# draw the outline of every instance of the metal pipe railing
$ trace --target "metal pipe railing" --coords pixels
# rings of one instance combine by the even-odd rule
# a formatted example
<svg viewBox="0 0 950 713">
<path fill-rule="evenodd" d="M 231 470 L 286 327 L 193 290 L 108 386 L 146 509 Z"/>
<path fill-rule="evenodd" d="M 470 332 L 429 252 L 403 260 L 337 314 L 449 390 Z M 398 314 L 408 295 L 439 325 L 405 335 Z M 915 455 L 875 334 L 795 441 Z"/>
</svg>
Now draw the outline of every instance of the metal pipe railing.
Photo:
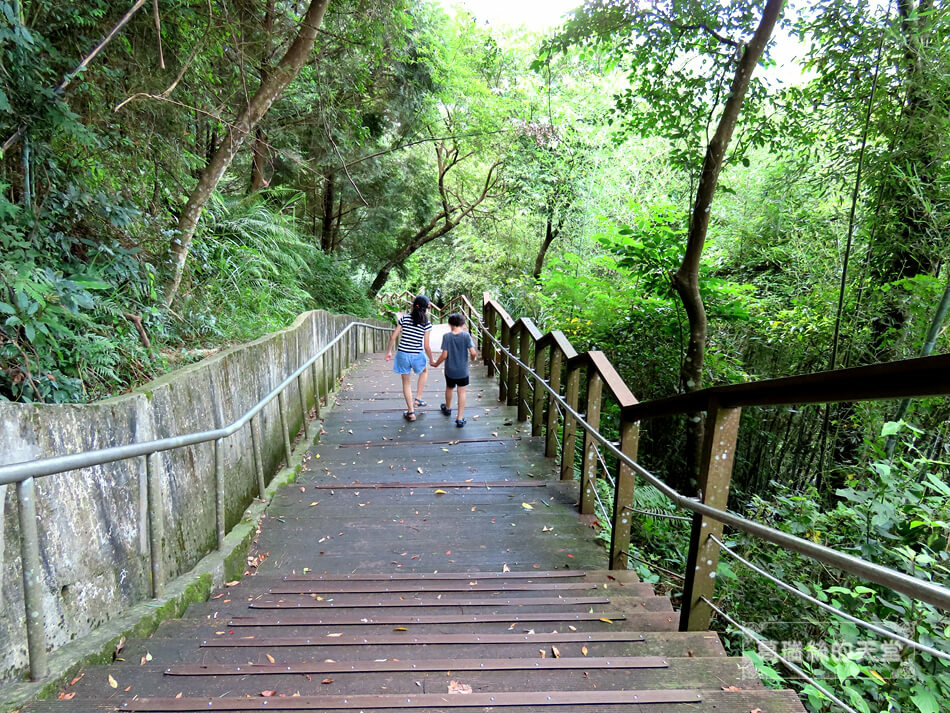
<svg viewBox="0 0 950 713">
<path fill-rule="evenodd" d="M 0 485 L 15 484 L 17 494 L 27 638 L 31 678 L 35 680 L 45 677 L 49 671 L 44 627 L 41 565 L 34 486 L 34 478 L 140 457 L 146 458 L 145 494 L 152 596 L 160 597 L 165 585 L 163 549 L 164 533 L 163 499 L 157 456 L 165 451 L 213 441 L 215 458 L 214 473 L 217 547 L 223 546 L 225 523 L 223 469 L 223 440 L 236 432 L 246 424 L 250 424 L 259 494 L 263 500 L 265 487 L 262 459 L 262 446 L 257 415 L 276 397 L 279 402 L 282 437 L 288 466 L 291 458 L 290 441 L 284 391 L 320 358 L 324 366 L 325 393 L 329 394 L 330 377 L 327 373 L 325 355 L 330 354 L 334 380 L 341 360 L 333 355 L 345 344 L 347 357 L 354 356 L 347 337 L 357 329 L 388 332 L 391 328 L 360 322 L 351 322 L 333 339 L 235 421 L 221 428 L 143 442 L 0 466 Z M 304 425 L 307 420 L 305 402 L 301 396 Z M 319 404 L 319 387 L 315 398 Z"/>
</svg>

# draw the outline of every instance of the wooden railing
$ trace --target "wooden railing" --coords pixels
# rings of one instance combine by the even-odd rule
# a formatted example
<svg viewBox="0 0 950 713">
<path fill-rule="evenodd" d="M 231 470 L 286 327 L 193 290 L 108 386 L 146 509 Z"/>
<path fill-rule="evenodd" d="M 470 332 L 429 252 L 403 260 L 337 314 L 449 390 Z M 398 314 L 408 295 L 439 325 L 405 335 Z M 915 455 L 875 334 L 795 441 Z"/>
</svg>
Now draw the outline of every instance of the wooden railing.
<svg viewBox="0 0 950 713">
<path fill-rule="evenodd" d="M 560 441 L 560 478 L 574 480 L 579 425 L 583 427 L 583 446 L 580 467 L 580 512 L 594 513 L 597 490 L 598 460 L 613 487 L 613 509 L 606 515 L 612 526 L 609 559 L 614 570 L 628 567 L 634 488 L 638 474 L 654 484 L 673 501 L 693 512 L 689 549 L 685 568 L 680 630 L 708 629 L 712 612 L 706 601 L 713 597 L 723 523 L 945 609 L 950 609 L 950 591 L 934 584 L 843 554 L 726 512 L 742 406 L 750 406 L 896 399 L 950 394 L 950 354 L 731 386 L 715 387 L 640 404 L 602 351 L 577 353 L 563 333 L 554 330 L 543 335 L 530 318 L 513 319 L 501 305 L 484 293 L 480 311 L 464 296 L 451 299 L 439 313 L 462 312 L 470 321 L 472 335 L 481 335 L 482 356 L 489 375 L 499 374 L 499 400 L 517 408 L 519 421 L 531 421 L 532 436 L 545 436 L 545 455 L 555 458 Z M 656 417 L 706 412 L 705 438 L 700 466 L 698 501 L 681 495 L 636 464 L 641 423 Z M 598 430 L 604 395 L 609 395 L 619 407 L 619 441 L 607 444 Z M 597 445 L 614 453 L 616 464 L 610 473 Z M 586 379 L 586 402 L 579 409 L 580 379 Z"/>
</svg>

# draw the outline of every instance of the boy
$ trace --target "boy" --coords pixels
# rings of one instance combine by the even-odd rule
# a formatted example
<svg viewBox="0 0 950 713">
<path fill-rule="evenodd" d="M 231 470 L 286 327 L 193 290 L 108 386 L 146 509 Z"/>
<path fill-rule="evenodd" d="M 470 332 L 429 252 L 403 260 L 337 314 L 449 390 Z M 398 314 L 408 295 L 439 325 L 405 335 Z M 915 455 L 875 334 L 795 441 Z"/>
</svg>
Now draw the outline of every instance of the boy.
<svg viewBox="0 0 950 713">
<path fill-rule="evenodd" d="M 442 353 L 437 361 L 431 362 L 431 366 L 438 367 L 442 362 L 447 361 L 445 369 L 446 388 L 445 393 L 445 403 L 441 404 L 441 412 L 447 416 L 451 415 L 451 408 L 454 389 L 458 386 L 458 409 L 455 424 L 460 428 L 466 424 L 464 413 L 466 402 L 466 387 L 469 383 L 469 359 L 476 358 L 476 351 L 470 334 L 462 329 L 466 319 L 459 313 L 452 313 L 447 320 L 452 332 L 444 334 L 442 341 Z"/>
</svg>

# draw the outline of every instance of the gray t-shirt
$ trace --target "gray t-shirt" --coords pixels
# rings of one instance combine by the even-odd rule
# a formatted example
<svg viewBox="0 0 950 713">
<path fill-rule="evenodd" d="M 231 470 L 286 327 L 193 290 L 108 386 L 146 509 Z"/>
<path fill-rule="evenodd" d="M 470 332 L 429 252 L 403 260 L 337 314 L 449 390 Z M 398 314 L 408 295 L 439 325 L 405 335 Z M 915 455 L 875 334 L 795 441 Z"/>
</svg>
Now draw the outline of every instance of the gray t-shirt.
<svg viewBox="0 0 950 713">
<path fill-rule="evenodd" d="M 443 335 L 442 340 L 442 350 L 449 352 L 445 365 L 445 376 L 454 379 L 461 379 L 469 375 L 469 349 L 474 347 L 470 333 L 466 331 L 462 331 L 456 334 L 450 332 Z"/>
</svg>

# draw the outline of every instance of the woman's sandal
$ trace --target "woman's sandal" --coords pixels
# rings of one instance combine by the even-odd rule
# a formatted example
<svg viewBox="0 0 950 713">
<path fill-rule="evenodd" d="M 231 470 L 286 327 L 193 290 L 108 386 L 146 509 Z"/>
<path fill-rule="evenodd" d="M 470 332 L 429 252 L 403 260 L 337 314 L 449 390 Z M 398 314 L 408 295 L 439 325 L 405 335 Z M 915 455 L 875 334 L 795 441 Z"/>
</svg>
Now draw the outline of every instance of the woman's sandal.
<svg viewBox="0 0 950 713">
<path fill-rule="evenodd" d="M 455 421 L 455 425 L 460 428 L 465 426 L 466 422 L 467 424 L 467 419 L 462 418 L 464 419 L 458 419 Z"/>
<path fill-rule="evenodd" d="M 403 413 L 403 418 L 411 422 L 416 420 L 416 417 L 414 411 L 407 411 Z"/>
<path fill-rule="evenodd" d="M 427 403 L 415 397 L 414 401 L 414 405 L 417 407 L 426 407 Z"/>
</svg>

